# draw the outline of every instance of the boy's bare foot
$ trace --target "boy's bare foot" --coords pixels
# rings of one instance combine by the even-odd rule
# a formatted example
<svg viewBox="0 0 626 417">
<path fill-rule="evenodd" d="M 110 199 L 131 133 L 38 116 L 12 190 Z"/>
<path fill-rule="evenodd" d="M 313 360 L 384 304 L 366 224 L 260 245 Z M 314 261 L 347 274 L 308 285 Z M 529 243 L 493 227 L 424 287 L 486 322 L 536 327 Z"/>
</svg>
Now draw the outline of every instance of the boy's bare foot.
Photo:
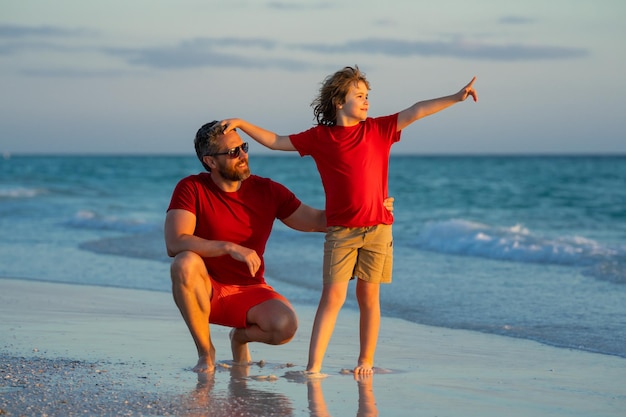
<svg viewBox="0 0 626 417">
<path fill-rule="evenodd" d="M 321 371 L 321 366 L 315 366 L 308 364 L 305 372 L 308 373 L 314 374 L 322 372 Z"/>
<path fill-rule="evenodd" d="M 375 371 L 369 374 L 359 374 L 355 373 L 353 374 L 354 378 L 355 381 L 359 384 L 359 388 L 365 387 L 369 386 L 371 388 L 372 383 Z"/>
<path fill-rule="evenodd" d="M 320 372 L 298 371 L 289 371 L 285 373 L 285 377 L 290 380 L 297 382 L 303 383 L 307 383 L 313 381 L 318 381 L 329 376 Z"/>
<path fill-rule="evenodd" d="M 239 329 L 233 328 L 230 333 L 232 355 L 234 364 L 239 365 L 250 365 L 251 361 L 251 356 L 248 347 L 248 343 L 240 343 L 237 339 L 237 331 L 245 331 L 245 329 Z"/>
<path fill-rule="evenodd" d="M 373 367 L 371 364 L 363 363 L 359 363 L 354 369 L 354 374 L 357 375 L 363 376 L 368 375 L 372 375 L 374 372 Z"/>
</svg>

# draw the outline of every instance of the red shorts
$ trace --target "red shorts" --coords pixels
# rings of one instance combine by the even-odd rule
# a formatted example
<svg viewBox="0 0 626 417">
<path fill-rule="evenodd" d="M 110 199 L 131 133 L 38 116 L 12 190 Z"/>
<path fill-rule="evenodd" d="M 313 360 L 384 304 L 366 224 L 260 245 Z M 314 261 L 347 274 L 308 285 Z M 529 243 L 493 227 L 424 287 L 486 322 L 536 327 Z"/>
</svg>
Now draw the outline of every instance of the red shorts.
<svg viewBox="0 0 626 417">
<path fill-rule="evenodd" d="M 273 299 L 278 299 L 283 301 L 289 305 L 288 301 L 285 297 L 278 293 L 270 286 L 266 284 L 242 285 L 227 285 L 211 279 L 212 288 L 211 309 L 209 323 L 238 328 L 244 328 L 248 325 L 247 318 L 248 311 L 253 307 L 263 302 Z"/>
</svg>

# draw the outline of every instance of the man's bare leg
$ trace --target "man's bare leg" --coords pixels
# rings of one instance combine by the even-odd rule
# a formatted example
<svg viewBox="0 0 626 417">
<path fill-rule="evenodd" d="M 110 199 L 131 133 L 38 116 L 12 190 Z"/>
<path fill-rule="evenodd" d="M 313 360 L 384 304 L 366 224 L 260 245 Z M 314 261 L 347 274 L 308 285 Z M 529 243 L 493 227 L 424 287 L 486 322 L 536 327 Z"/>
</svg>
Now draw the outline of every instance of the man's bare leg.
<svg viewBox="0 0 626 417">
<path fill-rule="evenodd" d="M 251 323 L 248 327 L 234 329 L 230 332 L 231 346 L 233 357 L 233 361 L 238 364 L 245 365 L 249 364 L 252 360 L 248 347 L 248 342 L 259 342 L 274 345 L 278 345 L 286 343 L 293 337 L 297 329 L 297 316 L 291 305 L 287 304 L 281 300 L 275 299 L 270 299 L 255 306 L 250 309 L 247 314 L 247 322 Z"/>
<path fill-rule="evenodd" d="M 201 257 L 191 252 L 183 252 L 176 256 L 171 266 L 172 291 L 174 300 L 190 332 L 196 346 L 199 360 L 193 370 L 195 372 L 213 372 L 215 367 L 215 348 L 211 341 L 209 325 L 210 305 L 210 300 L 212 289 L 209 277 Z"/>
<path fill-rule="evenodd" d="M 248 346 L 248 339 L 245 328 L 233 328 L 230 333 L 231 347 L 233 358 L 233 363 L 236 365 L 249 365 L 252 361 Z"/>
<path fill-rule="evenodd" d="M 357 365 L 354 370 L 354 373 L 360 375 L 369 375 L 373 374 L 374 357 L 377 343 L 380 325 L 380 304 L 379 300 L 380 288 L 380 284 L 376 283 L 370 283 L 358 279 L 356 292 L 360 311 L 360 353 Z"/>
</svg>

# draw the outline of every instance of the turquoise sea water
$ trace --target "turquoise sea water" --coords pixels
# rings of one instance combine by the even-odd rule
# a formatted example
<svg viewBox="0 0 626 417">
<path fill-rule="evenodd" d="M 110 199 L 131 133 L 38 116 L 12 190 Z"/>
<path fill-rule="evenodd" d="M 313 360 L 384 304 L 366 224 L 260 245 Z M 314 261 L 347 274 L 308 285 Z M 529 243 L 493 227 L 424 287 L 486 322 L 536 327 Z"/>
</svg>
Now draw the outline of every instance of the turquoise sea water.
<svg viewBox="0 0 626 417">
<path fill-rule="evenodd" d="M 626 357 L 626 157 L 508 157 L 504 156 L 444 157 L 392 156 L 390 171 L 390 194 L 395 197 L 395 259 L 393 284 L 382 287 L 382 314 L 430 325 L 473 330 L 535 340 L 552 345 Z M 8 156 L 0 160 L 0 277 L 169 291 L 168 261 L 162 239 L 162 224 L 173 186 L 184 176 L 202 170 L 195 157 L 167 156 Z M 320 289 L 323 235 L 294 232 L 277 221 L 266 252 L 267 280 L 296 303 L 317 304 Z M 318 174 L 309 158 L 250 154 L 252 172 L 284 183 L 309 206 L 324 207 L 324 198 Z M 345 308 L 356 308 L 355 299 L 350 297 Z M 428 341 L 416 340 L 415 348 Z"/>
</svg>

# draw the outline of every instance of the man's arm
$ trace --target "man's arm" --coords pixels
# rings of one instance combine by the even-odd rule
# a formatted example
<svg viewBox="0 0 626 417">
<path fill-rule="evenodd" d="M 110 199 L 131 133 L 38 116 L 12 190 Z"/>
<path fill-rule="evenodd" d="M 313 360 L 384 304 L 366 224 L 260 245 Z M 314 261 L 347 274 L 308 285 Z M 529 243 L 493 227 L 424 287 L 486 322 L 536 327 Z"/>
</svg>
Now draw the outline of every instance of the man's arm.
<svg viewBox="0 0 626 417">
<path fill-rule="evenodd" d="M 299 208 L 290 216 L 281 221 L 288 226 L 296 230 L 308 232 L 326 232 L 326 216 L 324 210 L 319 210 L 303 204 L 301 204 Z M 394 197 L 388 197 L 383 202 L 384 207 L 391 212 L 393 212 Z"/>
<path fill-rule="evenodd" d="M 326 231 L 326 220 L 325 211 L 316 209 L 313 208 L 302 203 L 290 216 L 281 220 L 285 225 L 296 230 L 307 232 L 322 232 Z"/>
<path fill-rule="evenodd" d="M 473 87 L 473 84 L 477 77 L 474 77 L 468 84 L 457 93 L 452 95 L 434 99 L 422 101 L 416 103 L 410 107 L 400 112 L 398 116 L 397 129 L 399 131 L 403 129 L 418 119 L 431 115 L 447 108 L 459 102 L 464 101 L 467 97 L 472 96 L 475 102 L 477 99 L 477 94 Z"/>
<path fill-rule="evenodd" d="M 180 209 L 174 209 L 167 212 L 164 228 L 165 240 L 167 252 L 169 256 L 173 257 L 182 252 L 189 251 L 193 252 L 204 258 L 220 256 L 227 254 L 236 260 L 246 263 L 253 277 L 261 265 L 261 261 L 256 251 L 231 242 L 211 240 L 204 239 L 194 235 L 196 223 L 196 216 L 192 213 L 188 211 Z"/>
<path fill-rule="evenodd" d="M 221 125 L 224 126 L 224 134 L 225 134 L 237 128 L 241 129 L 245 133 L 259 143 L 273 150 L 294 151 L 296 150 L 292 144 L 289 136 L 282 136 L 252 124 L 242 119 L 233 118 L 221 121 Z"/>
</svg>

